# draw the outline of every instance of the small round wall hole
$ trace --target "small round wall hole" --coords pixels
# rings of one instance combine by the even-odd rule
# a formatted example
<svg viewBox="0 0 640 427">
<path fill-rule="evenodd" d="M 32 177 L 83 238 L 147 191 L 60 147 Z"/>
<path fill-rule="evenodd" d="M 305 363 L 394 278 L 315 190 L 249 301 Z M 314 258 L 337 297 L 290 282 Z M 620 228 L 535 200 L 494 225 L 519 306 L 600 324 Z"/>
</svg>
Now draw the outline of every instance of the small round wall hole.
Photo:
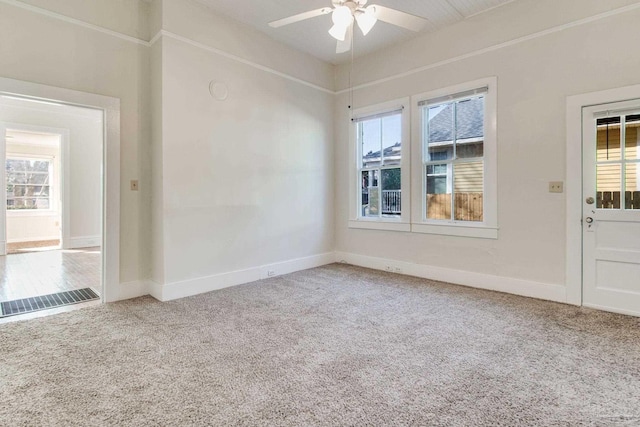
<svg viewBox="0 0 640 427">
<path fill-rule="evenodd" d="M 226 100 L 228 96 L 228 88 L 226 84 L 221 82 L 211 81 L 209 86 L 209 90 L 212 97 L 217 100 L 222 101 Z"/>
</svg>

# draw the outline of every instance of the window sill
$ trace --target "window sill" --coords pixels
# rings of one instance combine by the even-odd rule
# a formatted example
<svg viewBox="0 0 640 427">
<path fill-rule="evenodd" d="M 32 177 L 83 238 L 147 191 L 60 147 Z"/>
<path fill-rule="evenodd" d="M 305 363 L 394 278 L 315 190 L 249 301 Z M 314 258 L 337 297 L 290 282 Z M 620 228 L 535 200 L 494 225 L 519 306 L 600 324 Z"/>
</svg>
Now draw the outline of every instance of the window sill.
<svg viewBox="0 0 640 427">
<path fill-rule="evenodd" d="M 491 239 L 498 239 L 498 228 L 477 224 L 471 225 L 456 223 L 444 223 L 440 224 L 432 223 L 413 223 L 411 226 L 411 231 L 418 233 L 444 235 L 452 236 Z"/>
<path fill-rule="evenodd" d="M 390 231 L 411 232 L 411 224 L 394 220 L 364 219 L 358 219 L 356 220 L 349 220 L 348 227 L 355 229 L 366 229 L 377 230 Z"/>
</svg>

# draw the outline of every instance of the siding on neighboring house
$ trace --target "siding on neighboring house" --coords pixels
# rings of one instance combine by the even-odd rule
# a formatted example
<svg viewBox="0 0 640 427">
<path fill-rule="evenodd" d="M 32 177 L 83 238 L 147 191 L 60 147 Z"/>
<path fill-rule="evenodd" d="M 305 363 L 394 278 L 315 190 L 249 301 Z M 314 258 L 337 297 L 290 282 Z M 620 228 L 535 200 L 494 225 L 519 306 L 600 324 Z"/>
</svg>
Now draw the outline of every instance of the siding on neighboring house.
<svg viewBox="0 0 640 427">
<path fill-rule="evenodd" d="M 620 160 L 621 151 L 620 142 L 620 126 L 610 125 L 608 131 L 609 145 L 607 150 L 607 131 L 606 127 L 599 128 L 597 134 L 597 161 Z M 597 184 L 597 191 L 621 191 L 620 177 L 621 165 L 619 164 L 598 165 Z M 628 160 L 634 158 L 640 160 L 638 124 L 628 124 L 626 132 L 626 156 Z M 631 171 L 635 172 L 636 169 L 628 167 L 627 176 L 628 177 L 626 185 L 627 191 L 636 191 L 640 190 L 636 173 L 630 173 Z"/>
<path fill-rule="evenodd" d="M 454 189 L 455 193 L 483 193 L 483 161 L 475 161 L 477 162 L 461 163 L 456 164 L 454 168 Z"/>
</svg>

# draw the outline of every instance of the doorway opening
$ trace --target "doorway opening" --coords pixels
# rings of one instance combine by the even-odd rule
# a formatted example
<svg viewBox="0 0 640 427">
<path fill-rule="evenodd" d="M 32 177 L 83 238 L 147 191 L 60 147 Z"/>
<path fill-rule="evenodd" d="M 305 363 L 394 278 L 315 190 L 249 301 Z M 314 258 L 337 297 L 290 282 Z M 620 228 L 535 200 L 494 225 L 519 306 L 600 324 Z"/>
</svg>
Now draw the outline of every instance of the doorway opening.
<svg viewBox="0 0 640 427">
<path fill-rule="evenodd" d="M 5 180 L 7 203 L 6 217 L 7 255 L 60 249 L 62 238 L 61 215 L 61 144 L 62 138 L 61 134 L 28 131 L 16 129 L 7 129 L 6 136 Z"/>
<path fill-rule="evenodd" d="M 95 109 L 17 97 L 0 95 L 0 160 L 5 166 L 0 173 L 0 223 L 4 225 L 0 231 L 0 319 L 34 313 L 33 317 L 44 314 L 43 310 L 65 311 L 76 304 L 99 300 L 103 292 L 103 194 L 104 112 Z"/>
</svg>

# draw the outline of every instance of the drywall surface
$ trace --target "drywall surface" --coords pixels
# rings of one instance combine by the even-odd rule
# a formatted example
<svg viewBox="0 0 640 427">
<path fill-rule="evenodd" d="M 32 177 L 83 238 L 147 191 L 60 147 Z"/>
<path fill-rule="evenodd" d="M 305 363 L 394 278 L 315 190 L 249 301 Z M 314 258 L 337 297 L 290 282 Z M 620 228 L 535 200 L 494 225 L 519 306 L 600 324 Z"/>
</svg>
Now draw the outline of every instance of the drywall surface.
<svg viewBox="0 0 640 427">
<path fill-rule="evenodd" d="M 148 47 L 0 1 L 0 74 L 5 77 L 114 97 L 121 99 L 121 161 L 120 282 L 127 282 L 146 277 L 148 268 L 141 252 L 148 252 L 148 242 L 141 246 L 141 240 L 148 223 L 148 202 L 143 195 L 149 188 L 150 176 L 140 173 L 147 167 L 148 159 L 149 118 L 148 101 L 149 54 Z M 109 4 L 110 22 L 131 22 L 129 16 L 131 12 L 124 1 L 103 1 L 105 5 Z M 128 182 L 132 179 L 140 179 L 140 192 L 130 191 Z M 55 2 L 66 7 L 80 2 Z M 41 1 L 38 5 L 45 7 L 53 2 Z M 96 10 L 102 10 L 94 0 Z M 146 30 L 140 28 L 139 34 L 144 34 Z"/>
<path fill-rule="evenodd" d="M 27 5 L 40 8 L 94 25 L 144 40 L 149 40 L 149 11 L 151 4 L 144 0 L 18 0 Z"/>
<path fill-rule="evenodd" d="M 163 0 L 162 10 L 163 16 L 163 29 L 207 46 L 272 69 L 327 89 L 334 90 L 334 66 L 314 57 L 290 48 L 267 37 L 262 33 L 248 26 L 215 13 L 202 4 L 189 0 Z"/>
<path fill-rule="evenodd" d="M 17 100 L 0 99 L 0 121 L 18 125 L 7 127 L 13 130 L 26 130 L 19 125 L 55 128 L 69 131 L 68 152 L 69 157 L 66 162 L 69 168 L 65 177 L 68 181 L 68 196 L 63 206 L 68 209 L 69 241 L 65 243 L 65 247 L 81 247 L 86 245 L 85 241 L 99 241 L 101 234 L 101 182 L 103 123 L 101 111 L 62 106 L 57 106 Z M 8 216 L 8 223 L 17 213 L 12 212 Z M 12 239 L 10 232 L 9 222 L 7 226 L 8 239 Z"/>
<path fill-rule="evenodd" d="M 333 250 L 333 95 L 281 77 L 166 36 L 162 44 L 163 149 L 164 263 L 167 284 L 325 253 Z M 209 89 L 212 82 L 216 83 L 212 96 Z"/>
<path fill-rule="evenodd" d="M 355 65 L 356 85 L 385 79 L 353 91 L 353 102 L 356 108 L 438 89 L 491 76 L 497 76 L 498 220 L 499 231 L 497 240 L 369 230 L 348 229 L 349 191 L 348 172 L 349 92 L 342 92 L 335 102 L 336 138 L 336 247 L 339 252 L 524 280 L 536 283 L 565 285 L 565 195 L 548 193 L 548 181 L 563 181 L 565 177 L 566 96 L 640 83 L 638 72 L 640 50 L 628 48 L 628 40 L 637 40 L 640 8 L 630 8 L 623 13 L 610 13 L 578 25 L 572 25 L 494 49 L 476 51 L 533 33 L 639 2 L 623 1 L 537 1 L 522 0 L 494 10 L 446 29 L 358 60 Z M 348 67 L 341 67 L 338 74 L 343 88 Z M 462 54 L 470 55 L 453 61 L 437 63 Z M 423 67 L 422 71 L 412 72 L 416 67 Z"/>
</svg>

